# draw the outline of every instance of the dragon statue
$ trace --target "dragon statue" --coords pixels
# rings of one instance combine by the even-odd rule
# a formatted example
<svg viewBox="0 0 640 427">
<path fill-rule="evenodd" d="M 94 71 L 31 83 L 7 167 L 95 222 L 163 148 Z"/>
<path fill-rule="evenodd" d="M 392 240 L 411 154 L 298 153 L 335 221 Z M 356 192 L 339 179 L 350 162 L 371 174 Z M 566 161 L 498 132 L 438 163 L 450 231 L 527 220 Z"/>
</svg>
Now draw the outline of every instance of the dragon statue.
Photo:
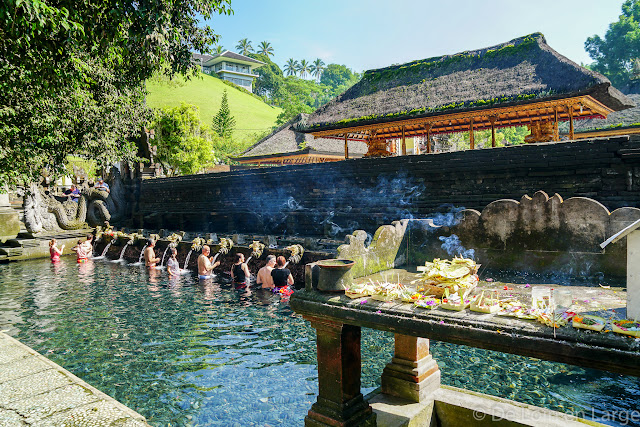
<svg viewBox="0 0 640 427">
<path fill-rule="evenodd" d="M 124 215 L 125 207 L 123 184 L 118 169 L 112 168 L 111 193 L 86 186 L 81 188 L 81 193 L 77 203 L 69 197 L 63 201 L 49 194 L 36 184 L 31 184 L 24 194 L 24 220 L 27 230 L 32 233 L 37 233 L 49 231 L 70 230 L 75 230 L 102 224 L 106 221 L 118 221 Z"/>
</svg>

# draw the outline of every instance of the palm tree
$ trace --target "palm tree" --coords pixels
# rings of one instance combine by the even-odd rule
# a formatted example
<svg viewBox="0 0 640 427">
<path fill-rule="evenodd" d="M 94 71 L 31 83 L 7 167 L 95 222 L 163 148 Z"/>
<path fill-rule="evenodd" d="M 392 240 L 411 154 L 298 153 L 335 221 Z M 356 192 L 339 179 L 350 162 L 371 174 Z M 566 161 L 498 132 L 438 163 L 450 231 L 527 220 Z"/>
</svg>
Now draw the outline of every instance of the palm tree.
<svg viewBox="0 0 640 427">
<path fill-rule="evenodd" d="M 271 43 L 264 41 L 262 41 L 259 46 L 259 50 L 258 53 L 261 54 L 265 55 L 266 57 L 273 56 L 274 54 L 274 50 L 272 46 L 271 48 Z"/>
<path fill-rule="evenodd" d="M 244 55 L 248 55 L 250 53 L 254 51 L 250 41 L 246 38 L 240 40 L 235 48 L 239 51 L 238 52 Z"/>
<path fill-rule="evenodd" d="M 311 65 L 310 67 L 312 75 L 314 75 L 319 82 L 319 80 L 321 75 L 324 68 L 325 63 L 319 58 L 317 58 Z"/>
<path fill-rule="evenodd" d="M 225 51 L 224 47 L 220 45 L 217 45 L 213 52 L 215 54 L 220 54 Z"/>
<path fill-rule="evenodd" d="M 304 59 L 300 61 L 298 68 L 298 72 L 299 72 L 301 77 L 305 79 L 306 75 L 310 70 L 310 64 Z"/>
<path fill-rule="evenodd" d="M 284 69 L 287 74 L 287 76 L 295 75 L 297 74 L 299 65 L 297 61 L 292 58 L 290 58 L 287 62 L 284 68 Z"/>
</svg>

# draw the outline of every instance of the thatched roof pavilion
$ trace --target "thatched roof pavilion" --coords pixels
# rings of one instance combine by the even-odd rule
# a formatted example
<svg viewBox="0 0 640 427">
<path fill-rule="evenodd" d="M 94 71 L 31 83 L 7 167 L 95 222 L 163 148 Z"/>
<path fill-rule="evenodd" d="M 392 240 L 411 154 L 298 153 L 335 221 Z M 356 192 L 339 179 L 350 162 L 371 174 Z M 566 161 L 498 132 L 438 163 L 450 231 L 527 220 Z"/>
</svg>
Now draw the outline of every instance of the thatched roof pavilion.
<svg viewBox="0 0 640 427">
<path fill-rule="evenodd" d="M 607 137 L 617 135 L 640 134 L 640 93 L 626 95 L 637 105 L 635 107 L 620 111 L 610 113 L 606 118 L 596 118 L 581 120 L 575 123 L 575 138 L 579 139 L 601 137 Z M 562 129 L 567 132 L 569 129 Z"/>
<path fill-rule="evenodd" d="M 304 134 L 294 129 L 295 125 L 307 119 L 308 114 L 300 114 L 293 119 L 281 126 L 249 148 L 239 156 L 233 159 L 244 165 L 266 166 L 292 164 L 316 163 L 343 160 L 347 157 L 362 157 L 367 150 L 366 144 L 361 141 L 349 141 L 348 153 L 344 154 L 343 142 L 335 139 L 323 138 L 316 138 L 310 134 Z"/>
<path fill-rule="evenodd" d="M 502 127 L 528 125 L 532 128 L 532 141 L 558 139 L 557 122 L 577 118 L 605 118 L 609 113 L 635 106 L 632 101 L 612 86 L 606 77 L 582 67 L 559 54 L 548 46 L 542 34 L 536 33 L 492 47 L 420 60 L 365 72 L 360 82 L 312 114 L 298 129 L 318 137 L 363 140 L 368 142 L 370 155 L 385 155 L 381 141 L 432 134 L 487 129 Z M 473 131 L 470 143 L 473 149 Z"/>
</svg>

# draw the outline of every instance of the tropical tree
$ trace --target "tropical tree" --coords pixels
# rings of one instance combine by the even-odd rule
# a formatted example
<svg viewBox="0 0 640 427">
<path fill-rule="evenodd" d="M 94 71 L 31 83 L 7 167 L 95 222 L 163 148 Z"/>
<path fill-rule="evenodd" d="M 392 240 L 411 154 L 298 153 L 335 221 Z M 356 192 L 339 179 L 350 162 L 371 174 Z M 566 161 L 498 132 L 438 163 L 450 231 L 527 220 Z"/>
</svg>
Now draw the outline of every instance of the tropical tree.
<svg viewBox="0 0 640 427">
<path fill-rule="evenodd" d="M 156 111 L 152 126 L 155 131 L 155 142 L 158 148 L 156 159 L 170 168 L 172 175 L 197 173 L 207 166 L 211 166 L 215 160 L 213 143 L 209 136 L 207 127 L 201 124 L 198 106 L 182 103 L 181 106 L 172 108 L 168 107 Z"/>
<path fill-rule="evenodd" d="M 304 59 L 302 59 L 299 64 L 298 67 L 298 71 L 303 79 L 306 78 L 307 73 L 311 72 L 310 71 L 310 64 Z"/>
<path fill-rule="evenodd" d="M 254 51 L 254 50 L 250 41 L 246 38 L 239 40 L 237 47 L 236 45 L 236 48 L 240 54 L 247 55 Z"/>
<path fill-rule="evenodd" d="M 284 68 L 285 73 L 286 72 L 287 76 L 296 75 L 297 75 L 298 70 L 299 66 L 298 62 L 292 58 L 290 58 L 287 62 Z"/>
<path fill-rule="evenodd" d="M 221 45 L 216 45 L 215 49 L 213 51 L 214 54 L 220 54 L 224 52 L 225 50 L 223 46 Z"/>
<path fill-rule="evenodd" d="M 640 57 L 640 0 L 626 0 L 622 5 L 622 13 L 617 21 L 610 24 L 603 40 L 598 34 L 588 38 L 585 43 L 585 49 L 595 61 L 591 68 L 607 76 L 614 85 L 621 86 L 628 84 L 633 76 L 633 62 Z"/>
<path fill-rule="evenodd" d="M 231 114 L 228 103 L 228 99 L 227 90 L 225 89 L 222 97 L 221 106 L 217 114 L 213 118 L 213 129 L 216 134 L 221 138 L 230 140 L 232 137 L 233 131 L 235 127 L 235 118 Z"/>
<path fill-rule="evenodd" d="M 150 111 L 144 106 L 144 82 L 156 72 L 193 75 L 197 74 L 198 66 L 191 61 L 191 51 L 207 53 L 218 38 L 211 28 L 199 24 L 218 13 L 232 14 L 228 0 L 195 0 L 188 2 L 173 2 L 162 0 L 145 0 L 143 11 L 138 0 L 125 0 L 118 2 L 95 2 L 87 0 L 4 0 L 0 5 L 0 187 L 37 180 L 43 168 L 53 176 L 65 172 L 68 154 L 74 153 L 97 161 L 102 167 L 119 160 L 134 160 L 136 149 L 133 140 L 150 118 Z"/>
<path fill-rule="evenodd" d="M 265 41 L 262 41 L 259 46 L 259 49 L 257 53 L 264 55 L 268 57 L 274 55 L 274 50 L 270 43 Z"/>
<path fill-rule="evenodd" d="M 325 63 L 319 58 L 317 58 L 311 65 L 310 67 L 311 73 L 315 76 L 317 81 L 319 81 L 323 71 Z"/>
</svg>

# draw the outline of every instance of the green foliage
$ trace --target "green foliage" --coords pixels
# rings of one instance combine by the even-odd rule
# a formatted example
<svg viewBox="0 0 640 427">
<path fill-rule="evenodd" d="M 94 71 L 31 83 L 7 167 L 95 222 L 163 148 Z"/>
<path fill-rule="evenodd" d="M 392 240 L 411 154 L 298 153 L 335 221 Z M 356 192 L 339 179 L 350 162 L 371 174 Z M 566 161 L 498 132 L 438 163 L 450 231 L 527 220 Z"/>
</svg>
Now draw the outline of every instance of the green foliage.
<svg viewBox="0 0 640 427">
<path fill-rule="evenodd" d="M 274 54 L 274 50 L 270 43 L 265 41 L 262 41 L 259 46 L 259 49 L 257 53 L 263 55 L 267 57 L 275 55 Z"/>
<path fill-rule="evenodd" d="M 255 72 L 259 77 L 254 80 L 254 93 L 259 96 L 263 96 L 267 99 L 272 98 L 278 98 L 281 96 L 280 92 L 282 87 L 283 73 L 279 66 L 272 61 L 266 56 L 262 54 L 250 54 L 249 56 L 254 59 L 264 62 L 265 65 L 256 69 Z"/>
<path fill-rule="evenodd" d="M 353 72 L 344 65 L 332 64 L 328 64 L 324 70 L 320 79 L 320 83 L 334 88 L 335 89 L 345 87 L 349 87 L 356 83 L 359 79 L 359 75 Z"/>
<path fill-rule="evenodd" d="M 622 87 L 628 84 L 634 76 L 634 62 L 640 59 L 640 0 L 626 0 L 622 6 L 622 13 L 617 21 L 610 24 L 603 40 L 598 34 L 588 38 L 585 43 L 585 49 L 594 61 L 592 68 L 608 77 L 614 86 Z"/>
<path fill-rule="evenodd" d="M 215 159 L 214 154 L 214 144 L 209 136 L 207 128 L 200 122 L 199 107 L 183 103 L 178 107 L 161 109 L 156 111 L 152 126 L 155 130 L 156 137 L 155 142 L 158 148 L 157 160 L 170 168 L 170 174 L 191 174 L 199 172 L 204 168 L 212 165 Z"/>
<path fill-rule="evenodd" d="M 238 53 L 240 53 L 244 55 L 248 55 L 250 53 L 254 51 L 254 50 L 250 41 L 246 38 L 240 40 L 236 46 Z"/>
<path fill-rule="evenodd" d="M 496 147 L 501 147 L 505 146 L 504 141 L 509 145 L 517 145 L 524 144 L 524 137 L 530 133 L 525 125 L 517 127 L 502 128 L 496 130 Z M 442 145 L 447 149 L 453 151 L 466 150 L 470 148 L 469 132 L 461 132 L 441 136 L 437 136 L 440 140 Z M 491 148 L 492 138 L 491 130 L 481 130 L 479 131 L 474 131 L 474 142 L 476 148 Z"/>
<path fill-rule="evenodd" d="M 136 147 L 129 139 L 136 136 L 150 115 L 144 106 L 144 81 L 160 70 L 170 75 L 181 73 L 188 75 L 197 69 L 191 62 L 191 50 L 206 52 L 217 39 L 211 28 L 199 26 L 199 19 L 208 19 L 215 13 L 231 13 L 228 0 L 196 0 L 189 2 L 170 2 L 159 0 L 98 3 L 85 0 L 46 2 L 42 0 L 5 0 L 0 6 L 0 185 L 36 180 L 43 167 L 53 175 L 64 173 L 68 153 L 73 153 L 95 159 L 102 167 L 119 160 L 132 160 Z"/>
<path fill-rule="evenodd" d="M 299 64 L 297 70 L 300 75 L 300 77 L 304 79 L 306 76 L 310 71 L 310 64 L 304 59 L 302 59 Z"/>
<path fill-rule="evenodd" d="M 319 81 L 324 69 L 325 63 L 319 58 L 317 58 L 311 65 L 310 70 L 311 68 L 311 74 L 315 76 L 317 81 Z"/>
<path fill-rule="evenodd" d="M 299 66 L 298 61 L 293 59 L 294 58 L 289 58 L 284 68 L 287 75 L 288 76 L 294 75 L 293 76 L 297 75 L 298 70 Z"/>
<path fill-rule="evenodd" d="M 213 125 L 212 127 L 214 131 L 221 139 L 232 139 L 234 129 L 236 124 L 235 119 L 231 114 L 228 103 L 228 98 L 226 89 L 224 89 L 220 108 L 217 114 L 213 119 Z"/>
</svg>

